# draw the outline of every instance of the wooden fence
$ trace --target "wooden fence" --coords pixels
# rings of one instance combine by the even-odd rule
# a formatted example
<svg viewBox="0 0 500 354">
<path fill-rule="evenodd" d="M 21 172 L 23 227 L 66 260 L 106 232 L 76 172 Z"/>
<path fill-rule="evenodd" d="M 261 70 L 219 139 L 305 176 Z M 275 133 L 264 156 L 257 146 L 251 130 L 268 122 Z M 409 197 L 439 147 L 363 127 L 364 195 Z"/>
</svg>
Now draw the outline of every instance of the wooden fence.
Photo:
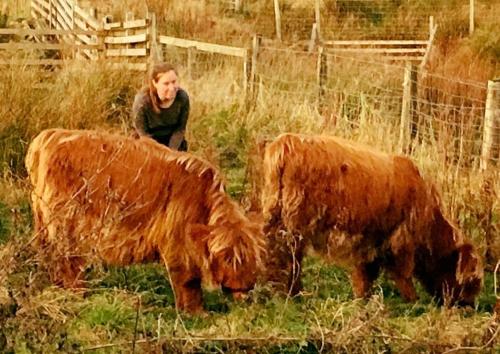
<svg viewBox="0 0 500 354">
<path fill-rule="evenodd" d="M 462 1 L 452 6 L 460 6 L 465 9 L 466 7 L 468 14 L 468 23 L 467 23 L 469 34 L 472 36 L 476 28 L 476 16 L 476 9 L 477 7 L 481 8 L 481 4 L 478 4 L 478 0 L 460 0 Z M 281 39 L 281 17 L 280 4 L 279 0 L 273 0 L 274 3 L 275 31 L 277 39 Z M 237 12 L 242 10 L 249 1 L 247 0 L 215 0 L 221 2 L 229 9 Z M 320 33 L 320 23 L 321 11 L 320 6 L 321 0 L 315 0 L 314 12 L 315 22 L 317 25 L 317 29 Z M 434 11 L 439 12 L 439 8 Z M 352 0 L 350 1 L 354 2 L 357 0 Z"/>
<path fill-rule="evenodd" d="M 110 16 L 104 16 L 98 21 L 96 9 L 83 9 L 73 0 L 31 0 L 31 14 L 39 23 L 39 29 L 0 29 L 0 35 L 9 35 L 11 40 L 7 43 L 0 43 L 0 60 L 0 64 L 49 65 L 62 65 L 66 61 L 72 59 L 100 60 L 104 59 L 114 65 L 125 66 L 131 69 L 146 70 L 148 61 L 162 60 L 170 47 L 186 48 L 188 52 L 188 58 L 193 58 L 196 51 L 200 51 L 238 58 L 242 59 L 243 84 L 246 89 L 248 78 L 248 64 L 249 60 L 246 48 L 241 48 L 172 37 L 158 34 L 155 14 L 148 14 L 147 18 L 135 19 L 133 13 L 127 13 L 123 22 L 114 22 Z M 33 56 L 34 50 L 38 51 L 36 56 L 43 56 L 43 52 L 52 51 L 58 52 L 50 58 L 38 58 Z M 2 55 L 6 51 L 10 53 L 24 51 L 20 55 Z M 240 6 L 240 1 L 232 1 L 235 6 Z M 188 65 L 192 60 L 188 60 Z"/>
<path fill-rule="evenodd" d="M 322 46 L 327 53 L 331 53 L 345 55 L 358 55 L 376 56 L 381 57 L 386 60 L 407 62 L 408 61 L 418 62 L 423 67 L 425 67 L 437 30 L 437 26 L 434 22 L 433 16 L 429 16 L 429 37 L 425 39 L 395 40 L 327 40 L 323 38 L 321 31 L 319 1 L 317 0 L 315 10 L 315 21 L 312 25 L 311 36 L 308 47 L 311 52 L 316 45 Z M 281 31 L 279 28 L 280 16 L 276 15 L 277 39 L 281 41 Z M 279 14 L 278 0 L 274 0 L 276 13 Z"/>
<path fill-rule="evenodd" d="M 252 42 L 250 80 L 249 86 L 252 100 L 259 96 L 261 91 L 266 92 L 262 82 L 278 83 L 278 93 L 280 85 L 288 88 L 283 92 L 296 92 L 288 86 L 294 85 L 292 81 L 288 80 L 281 81 L 279 77 L 266 74 L 270 69 L 265 67 L 269 62 L 270 57 L 276 62 L 276 55 L 308 57 L 309 63 L 315 62 L 315 78 L 310 77 L 311 81 L 301 81 L 296 84 L 316 88 L 315 92 L 312 97 L 318 113 L 326 117 L 330 111 L 332 104 L 332 89 L 327 85 L 335 68 L 328 67 L 334 62 L 340 62 L 344 57 L 348 63 L 353 58 L 346 58 L 342 54 L 329 52 L 322 46 L 317 46 L 317 50 L 297 50 L 279 46 L 267 39 L 255 36 Z M 465 106 L 450 104 L 441 104 L 424 98 L 428 87 L 423 79 L 428 75 L 420 60 L 413 60 L 409 59 L 406 63 L 402 77 L 403 89 L 401 93 L 395 93 L 395 99 L 399 100 L 401 108 L 399 126 L 399 148 L 401 152 L 409 152 L 416 140 L 421 139 L 423 134 L 427 135 L 437 133 L 429 133 L 428 128 L 421 121 L 431 122 L 433 116 L 425 112 L 426 106 L 442 106 L 444 115 L 448 109 L 466 110 Z M 484 108 L 484 116 L 474 135 L 474 146 L 479 147 L 474 149 L 474 158 L 479 158 L 481 169 L 487 169 L 495 161 L 494 165 L 500 165 L 500 110 L 499 106 L 500 82 L 497 80 L 488 82 L 487 98 Z M 441 122 L 449 127 L 455 127 L 458 123 L 441 119 Z M 305 97 L 302 87 L 296 93 Z M 368 65 L 369 61 L 360 59 L 359 63 Z M 270 51 L 274 53 L 271 56 L 261 55 Z M 470 112 L 481 107 L 469 107 Z M 482 137 L 480 142 L 476 142 L 478 136 Z M 395 67 L 402 67 L 398 65 L 389 65 Z"/>
<path fill-rule="evenodd" d="M 155 22 L 154 14 L 149 14 L 147 18 L 143 19 L 135 19 L 133 13 L 127 13 L 124 22 L 110 22 L 111 18 L 105 17 L 103 23 L 103 29 L 102 40 L 104 49 L 102 57 L 114 63 L 124 64 L 131 69 L 146 70 L 147 64 L 144 59 L 151 55 L 150 53 L 152 33 L 151 27 Z"/>
<path fill-rule="evenodd" d="M 48 28 L 41 29 L 0 29 L 0 35 L 10 35 L 10 43 L 0 43 L 0 64 L 47 65 L 60 65 L 69 60 L 104 60 L 113 64 L 126 66 L 132 69 L 146 70 L 148 62 L 164 58 L 168 54 L 171 47 L 185 48 L 188 55 L 187 66 L 188 72 L 193 64 L 197 51 L 212 53 L 241 60 L 242 66 L 242 86 L 252 94 L 246 96 L 251 100 L 259 94 L 259 54 L 265 47 L 260 48 L 264 40 L 258 36 L 253 37 L 251 49 L 209 43 L 179 38 L 158 34 L 154 13 L 143 19 L 136 19 L 128 13 L 123 22 L 114 22 L 108 15 L 97 21 L 95 10 L 83 10 L 70 0 L 32 0 L 32 14 Z M 418 63 L 423 67 L 431 47 L 436 28 L 431 19 L 428 40 L 402 41 L 360 41 L 320 40 L 319 29 L 303 51 L 309 55 L 317 55 L 316 80 L 318 110 L 320 114 L 326 105 L 329 57 L 363 53 L 369 55 L 383 55 L 392 60 L 404 60 L 408 63 L 405 71 L 404 88 L 401 104 L 400 147 L 403 152 L 413 139 L 417 123 L 414 118 Z M 499 142 L 498 101 L 498 82 L 490 84 L 486 112 L 481 153 L 481 168 L 487 168 L 490 158 L 497 159 Z M 34 51 L 40 52 L 47 51 L 56 52 L 56 57 L 38 59 L 32 55 Z M 22 55 L 9 57 L 4 54 L 2 60 L 2 52 L 26 52 Z M 284 50 L 277 42 L 266 39 L 266 46 L 280 46 L 279 50 Z"/>
<path fill-rule="evenodd" d="M 195 51 L 199 51 L 213 53 L 228 56 L 240 58 L 242 59 L 243 80 L 243 87 L 247 88 L 249 73 L 249 59 L 248 50 L 244 48 L 213 44 L 208 43 L 160 35 L 159 38 L 159 43 L 165 46 L 167 51 L 169 46 L 173 46 L 188 49 L 188 60 L 187 69 L 190 73 L 193 60 L 194 62 Z"/>
<path fill-rule="evenodd" d="M 244 0 L 198 0 L 206 5 L 208 4 L 212 5 L 217 6 L 218 9 L 222 9 L 224 11 L 238 12 L 242 10 L 245 2 Z"/>
<path fill-rule="evenodd" d="M 72 59 L 85 52 L 89 54 L 98 51 L 103 47 L 96 41 L 89 41 L 89 44 L 78 41 L 70 42 L 62 38 L 91 37 L 96 37 L 99 32 L 93 31 L 50 29 L 10 29 L 0 28 L 0 34 L 12 38 L 10 42 L 6 43 L 0 43 L 0 64 L 19 65 L 58 65 L 62 64 L 67 60 Z"/>
<path fill-rule="evenodd" d="M 71 30 L 75 29 L 88 30 L 98 30 L 101 28 L 101 24 L 95 17 L 95 9 L 84 9 L 78 6 L 77 3 L 71 0 L 31 0 L 31 13 L 32 17 L 44 21 L 49 28 Z"/>
</svg>

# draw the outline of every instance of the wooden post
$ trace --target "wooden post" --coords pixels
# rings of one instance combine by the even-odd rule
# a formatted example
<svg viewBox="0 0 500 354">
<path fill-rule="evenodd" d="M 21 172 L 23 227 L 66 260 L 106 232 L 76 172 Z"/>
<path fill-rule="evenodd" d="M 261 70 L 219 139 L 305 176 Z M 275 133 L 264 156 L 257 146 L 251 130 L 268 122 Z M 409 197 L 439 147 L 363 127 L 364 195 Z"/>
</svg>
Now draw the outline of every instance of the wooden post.
<svg viewBox="0 0 500 354">
<path fill-rule="evenodd" d="M 311 34 L 311 38 L 309 43 L 308 50 L 309 53 L 312 53 L 313 50 L 317 40 L 317 24 L 315 23 L 313 23 Z"/>
<path fill-rule="evenodd" d="M 410 91 L 411 103 L 410 107 L 411 123 L 410 128 L 411 126 L 411 139 L 412 141 L 417 137 L 419 128 L 419 118 L 417 109 L 418 107 L 417 97 L 418 83 L 418 69 L 417 65 L 413 62 L 411 62 L 411 82 Z"/>
<path fill-rule="evenodd" d="M 251 62 L 250 83 L 250 91 L 252 95 L 254 94 L 256 89 L 257 71 L 257 63 L 260 46 L 262 38 L 258 35 L 254 35 L 252 42 L 252 58 Z"/>
<path fill-rule="evenodd" d="M 97 9 L 93 7 L 91 8 L 89 8 L 89 12 L 90 16 L 94 17 L 92 18 L 97 18 Z"/>
<path fill-rule="evenodd" d="M 281 31 L 281 18 L 279 4 L 279 0 L 274 0 L 274 5 L 275 19 L 276 35 L 278 40 L 280 41 L 282 40 Z"/>
<path fill-rule="evenodd" d="M 99 51 L 97 50 L 93 50 L 93 48 L 90 52 L 91 54 L 91 60 L 93 56 L 93 60 L 98 60 L 99 58 Z M 89 15 L 93 17 L 95 20 L 97 17 L 97 9 L 92 7 L 93 8 L 89 8 Z M 99 44 L 99 36 L 95 35 L 96 36 L 92 36 L 93 41 L 95 44 Z M 86 25 L 85 23 L 85 27 L 89 27 Z M 104 52 L 105 54 L 105 49 Z"/>
<path fill-rule="evenodd" d="M 500 151 L 500 79 L 488 81 L 488 85 L 483 130 L 483 137 L 481 157 L 480 166 L 481 170 L 486 170 L 490 160 L 493 156 L 500 159 L 499 153 Z"/>
<path fill-rule="evenodd" d="M 125 16 L 125 20 L 126 22 L 135 20 L 134 19 L 134 13 L 129 11 L 130 12 L 126 12 Z M 131 30 L 127 29 L 125 31 L 125 36 L 127 36 L 132 35 Z M 131 47 L 131 45 L 130 44 L 126 44 L 125 47 L 127 49 Z"/>
<path fill-rule="evenodd" d="M 127 13 L 126 11 L 125 17 L 125 21 L 133 21 L 135 17 L 133 12 L 129 11 Z"/>
<path fill-rule="evenodd" d="M 53 7 L 52 0 L 49 0 L 49 29 L 52 29 L 53 27 L 52 23 L 52 19 Z"/>
<path fill-rule="evenodd" d="M 425 69 L 426 64 L 429 58 L 432 47 L 436 32 L 437 32 L 437 25 L 434 24 L 434 20 L 433 16 L 429 16 L 429 39 L 428 41 L 426 50 L 421 62 L 420 67 L 420 68 Z"/>
<path fill-rule="evenodd" d="M 150 32 L 150 59 L 152 63 L 153 63 L 163 60 L 163 55 L 162 51 L 161 44 L 158 44 L 157 22 L 155 13 L 148 13 L 148 18 L 150 22 L 149 24 L 151 29 Z"/>
<path fill-rule="evenodd" d="M 472 35 L 474 31 L 475 27 L 475 23 L 474 21 L 475 13 L 474 15 L 475 9 L 475 7 L 474 0 L 470 0 L 469 9 L 469 35 Z"/>
<path fill-rule="evenodd" d="M 327 58 L 324 52 L 324 48 L 321 46 L 318 47 L 317 70 L 317 75 L 318 97 L 318 113 L 323 111 L 324 104 L 325 86 L 327 78 L 328 72 L 327 62 Z"/>
<path fill-rule="evenodd" d="M 249 59 L 248 52 L 247 50 L 243 59 L 243 86 L 244 96 L 246 100 L 248 94 L 249 70 Z"/>
<path fill-rule="evenodd" d="M 187 49 L 188 58 L 187 59 L 187 71 L 190 78 L 192 78 L 194 77 L 193 72 L 193 68 L 195 60 L 196 54 L 196 47 L 194 46 L 192 46 Z"/>
<path fill-rule="evenodd" d="M 321 27 L 320 22 L 321 24 L 320 17 L 320 0 L 316 0 L 315 3 L 315 18 L 317 37 L 320 42 L 322 40 L 321 31 Z"/>
<path fill-rule="evenodd" d="M 242 0 L 235 0 L 235 12 L 240 12 L 241 10 L 242 4 Z"/>
<path fill-rule="evenodd" d="M 407 62 L 404 72 L 403 89 L 402 108 L 401 112 L 400 125 L 400 131 L 398 149 L 400 153 L 406 152 L 408 147 L 409 125 L 410 114 L 411 110 L 411 63 Z"/>
<path fill-rule="evenodd" d="M 106 52 L 106 44 L 104 40 L 104 39 L 109 32 L 109 29 L 105 29 L 108 27 L 106 25 L 113 22 L 113 16 L 111 15 L 107 15 L 102 18 L 102 28 L 104 31 L 99 34 L 98 37 L 98 44 L 100 45 L 100 49 L 102 49 L 102 57 L 105 58 L 107 53 Z"/>
<path fill-rule="evenodd" d="M 80 59 L 86 59 L 90 58 L 91 60 L 91 55 L 92 51 L 89 49 L 78 49 L 77 54 Z M 89 29 L 88 28 L 87 22 L 85 21 L 83 21 L 80 29 L 85 30 Z M 102 36 L 98 36 L 98 44 L 101 37 Z M 76 4 L 75 2 L 76 6 L 78 6 L 77 2 Z M 104 54 L 105 52 L 105 48 L 103 52 Z M 93 37 L 90 38 L 93 39 Z"/>
</svg>

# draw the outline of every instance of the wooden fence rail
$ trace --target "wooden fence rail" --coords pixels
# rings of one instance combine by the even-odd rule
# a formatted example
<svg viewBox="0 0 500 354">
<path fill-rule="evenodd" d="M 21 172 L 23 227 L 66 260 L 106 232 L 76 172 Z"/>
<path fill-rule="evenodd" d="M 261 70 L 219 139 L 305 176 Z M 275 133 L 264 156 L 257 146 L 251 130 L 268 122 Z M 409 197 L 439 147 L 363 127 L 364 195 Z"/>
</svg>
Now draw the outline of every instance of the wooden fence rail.
<svg viewBox="0 0 500 354">
<path fill-rule="evenodd" d="M 163 60 L 163 47 L 168 52 L 168 47 L 176 47 L 188 49 L 188 67 L 196 51 L 206 52 L 242 59 L 243 85 L 246 91 L 248 79 L 249 56 L 247 48 L 242 48 L 172 37 L 158 34 L 156 26 L 156 18 L 154 14 L 148 14 L 147 18 L 135 19 L 132 13 L 127 13 L 124 22 L 113 22 L 111 16 L 105 16 L 98 21 L 95 9 L 82 9 L 74 0 L 31 0 L 31 14 L 46 28 L 34 29 L 7 29 L 0 34 L 12 35 L 13 41 L 0 45 L 0 50 L 17 51 L 23 50 L 27 52 L 32 49 L 42 50 L 58 50 L 70 52 L 59 56 L 60 60 L 75 59 L 83 59 L 92 60 L 105 59 L 117 65 L 122 64 L 132 69 L 146 70 L 148 61 Z M 23 63 L 29 63 L 36 66 L 37 59 L 24 58 L 26 60 L 3 60 L 2 64 Z M 36 43 L 31 42 L 13 43 L 15 37 L 30 36 Z M 48 58 L 37 61 L 42 65 L 47 65 Z M 50 58 L 50 63 L 56 65 L 58 59 Z M 237 1 L 233 4 L 238 8 L 241 3 Z"/>
<path fill-rule="evenodd" d="M 327 52 L 332 53 L 350 54 L 371 55 L 377 55 L 389 60 L 396 61 L 410 61 L 419 62 L 421 67 L 425 67 L 434 39 L 437 29 L 432 16 L 429 19 L 429 38 L 425 40 L 416 39 L 412 40 L 318 40 L 320 36 L 318 32 L 318 26 L 316 22 L 313 26 L 313 31 L 309 48 L 313 49 L 315 40 L 326 48 Z"/>
<path fill-rule="evenodd" d="M 159 42 L 168 46 L 174 46 L 184 48 L 189 48 L 193 47 L 200 51 L 201 51 L 231 56 L 244 58 L 247 57 L 247 49 L 243 48 L 228 46 L 196 41 L 177 38 L 173 37 L 165 36 L 159 36 Z"/>
</svg>

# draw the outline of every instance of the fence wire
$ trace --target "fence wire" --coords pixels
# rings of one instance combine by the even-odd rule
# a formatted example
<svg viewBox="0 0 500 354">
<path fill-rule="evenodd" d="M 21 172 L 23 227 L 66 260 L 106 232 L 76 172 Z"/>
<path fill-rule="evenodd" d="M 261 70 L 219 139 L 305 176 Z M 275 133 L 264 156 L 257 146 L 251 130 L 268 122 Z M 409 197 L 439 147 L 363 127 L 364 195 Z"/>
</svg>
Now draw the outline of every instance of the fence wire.
<svg viewBox="0 0 500 354">
<path fill-rule="evenodd" d="M 319 21 L 323 39 L 425 39 L 429 37 L 431 15 L 434 22 L 439 25 L 441 33 L 445 36 L 450 33 L 459 34 L 468 34 L 471 29 L 471 9 L 469 0 L 407 1 L 379 0 L 321 0 L 319 4 Z M 310 38 L 313 23 L 318 21 L 314 0 L 306 1 L 278 0 L 281 30 L 282 35 L 286 41 L 303 40 Z M 255 21 L 257 32 L 267 37 L 275 37 L 277 32 L 276 15 L 273 1 L 262 2 L 257 0 L 247 0 L 242 3 L 247 15 Z M 473 29 L 495 26 L 500 10 L 500 0 L 475 0 L 472 10 L 473 18 Z"/>
<path fill-rule="evenodd" d="M 396 136 L 401 126 L 404 67 L 399 64 L 371 61 L 366 58 L 326 54 L 327 76 L 322 83 L 318 82 L 318 53 L 284 48 L 276 48 L 269 45 L 261 48 L 257 68 L 259 84 L 259 103 L 271 106 L 279 101 L 280 114 L 293 115 L 296 105 L 309 105 L 310 111 L 324 118 L 330 116 L 329 123 L 336 125 L 336 129 L 357 130 L 372 124 L 383 124 L 392 129 Z M 439 152 L 442 159 L 461 168 L 478 168 L 484 147 L 485 131 L 489 131 L 492 152 L 490 160 L 498 165 L 500 142 L 500 128 L 497 123 L 491 122 L 485 125 L 487 87 L 485 83 L 474 81 L 468 81 L 436 75 L 421 70 L 415 80 L 408 83 L 416 90 L 412 95 L 409 126 L 412 145 L 431 145 Z M 353 134 L 345 131 L 339 133 L 346 135 Z"/>
</svg>

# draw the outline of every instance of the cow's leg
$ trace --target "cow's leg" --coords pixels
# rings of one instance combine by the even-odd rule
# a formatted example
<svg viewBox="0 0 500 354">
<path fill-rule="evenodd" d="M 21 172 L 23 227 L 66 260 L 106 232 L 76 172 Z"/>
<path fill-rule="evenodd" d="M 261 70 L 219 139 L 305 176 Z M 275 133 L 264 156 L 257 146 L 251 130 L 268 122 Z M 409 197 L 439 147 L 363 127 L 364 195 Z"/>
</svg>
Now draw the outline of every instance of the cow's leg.
<svg viewBox="0 0 500 354">
<path fill-rule="evenodd" d="M 39 205 L 39 200 L 33 193 L 32 196 L 32 204 L 34 223 L 34 231 L 38 238 L 40 237 L 39 232 L 40 234 L 43 229 L 44 231 L 43 215 L 41 209 Z"/>
<path fill-rule="evenodd" d="M 268 246 L 268 254 L 266 258 L 265 275 L 264 277 L 266 282 L 270 282 L 275 288 L 277 290 L 281 292 L 288 292 L 288 283 L 290 263 L 292 258 L 292 255 L 287 243 L 287 233 L 280 219 L 275 219 L 265 223 L 264 230 Z"/>
<path fill-rule="evenodd" d="M 302 289 L 301 275 L 302 271 L 302 261 L 304 254 L 304 249 L 305 245 L 302 236 L 296 234 L 294 235 L 290 235 L 291 239 L 287 244 L 289 248 L 291 256 L 289 260 L 288 267 L 288 285 L 287 289 L 288 293 L 293 296 L 298 294 Z"/>
<path fill-rule="evenodd" d="M 401 295 L 405 300 L 409 302 L 413 302 L 417 300 L 417 296 L 415 288 L 411 277 L 408 278 L 399 276 L 393 276 L 393 278 L 398 289 Z"/>
<path fill-rule="evenodd" d="M 387 267 L 388 275 L 394 280 L 395 284 L 399 291 L 401 295 L 406 301 L 410 302 L 414 302 L 417 298 L 416 291 L 412 280 L 414 264 L 413 259 L 413 253 L 403 251 L 393 256 L 392 262 L 390 262 L 390 266 Z"/>
<path fill-rule="evenodd" d="M 66 288 L 80 289 L 85 287 L 83 274 L 85 267 L 85 262 L 82 257 L 74 256 L 61 255 L 56 268 L 55 273 L 51 276 L 55 277 L 54 282 L 62 285 Z"/>
<path fill-rule="evenodd" d="M 176 306 L 179 310 L 191 313 L 199 313 L 203 312 L 203 304 L 201 282 L 201 277 L 196 272 L 192 272 L 185 269 L 178 268 L 178 269 L 170 269 L 170 275 L 172 283 L 172 287 L 175 294 Z"/>
<path fill-rule="evenodd" d="M 301 266 L 303 255 L 303 241 L 299 238 L 283 230 L 279 230 L 279 232 L 268 234 L 267 237 L 269 247 L 266 264 L 266 270 L 265 279 L 273 284 L 278 291 L 286 293 L 290 295 L 295 295 L 299 293 L 302 287 L 300 279 L 301 273 Z"/>
<path fill-rule="evenodd" d="M 76 289 L 85 287 L 84 279 L 85 259 L 78 247 L 74 245 L 72 250 L 71 247 L 71 243 L 65 245 L 55 244 L 52 238 L 51 242 L 44 251 L 47 261 L 51 263 L 51 259 L 56 259 L 52 275 L 54 283 L 64 286 L 66 288 Z M 64 240 L 62 243 L 72 237 L 68 235 L 68 239 Z"/>
<path fill-rule="evenodd" d="M 47 213 L 45 210 L 45 215 L 42 215 L 43 227 L 39 236 L 40 240 L 38 245 L 40 253 L 48 270 L 52 282 L 60 286 L 67 288 L 77 289 L 85 287 L 84 278 L 84 273 L 86 261 L 78 244 L 79 240 L 75 236 L 75 231 L 72 219 L 66 220 L 61 217 L 57 217 L 54 211 Z"/>
<path fill-rule="evenodd" d="M 412 279 L 415 265 L 414 259 L 415 247 L 413 243 L 413 238 L 408 233 L 405 224 L 402 224 L 393 232 L 390 238 L 391 251 L 392 255 L 390 256 L 386 266 L 388 274 L 394 281 L 401 295 L 406 301 L 413 302 L 417 299 L 417 296 Z"/>
<path fill-rule="evenodd" d="M 369 263 L 364 263 L 357 265 L 351 273 L 351 277 L 354 295 L 359 298 L 362 297 L 367 297 L 369 294 L 374 281 L 376 280 L 379 274 L 380 270 L 380 263 L 376 260 Z"/>
<path fill-rule="evenodd" d="M 32 196 L 32 210 L 34 222 L 34 240 L 32 244 L 33 248 L 38 252 L 46 247 L 49 242 L 48 237 L 49 237 L 48 230 L 48 225 L 50 225 L 50 219 L 46 214 L 45 216 L 46 211 L 42 206 L 43 203 L 40 198 L 36 196 L 33 191 Z"/>
</svg>

